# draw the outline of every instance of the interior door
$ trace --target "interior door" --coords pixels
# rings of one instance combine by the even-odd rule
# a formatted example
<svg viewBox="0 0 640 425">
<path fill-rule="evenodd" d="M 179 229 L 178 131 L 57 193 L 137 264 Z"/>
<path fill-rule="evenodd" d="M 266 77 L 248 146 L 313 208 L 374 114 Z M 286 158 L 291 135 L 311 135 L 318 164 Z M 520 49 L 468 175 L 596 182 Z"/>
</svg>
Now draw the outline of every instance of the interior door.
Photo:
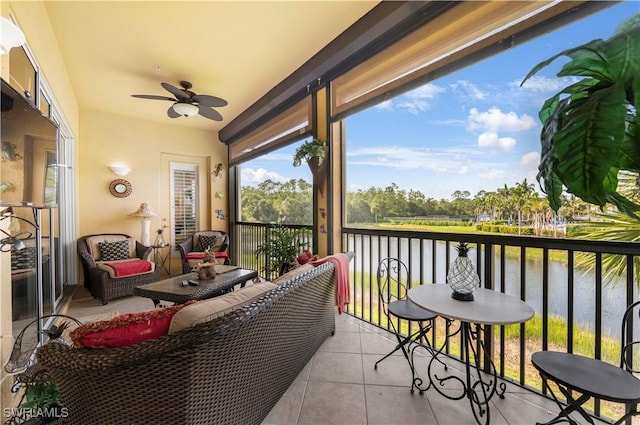
<svg viewBox="0 0 640 425">
<path fill-rule="evenodd" d="M 210 194 L 210 181 L 209 177 L 210 162 L 208 157 L 204 157 L 169 154 L 161 154 L 162 168 L 162 180 L 167 190 L 161 190 L 162 195 L 160 211 L 165 241 L 171 245 L 170 253 L 171 257 L 170 261 L 171 274 L 178 274 L 181 269 L 181 260 L 178 252 L 175 248 L 175 244 L 188 237 L 195 231 L 209 229 L 211 225 L 211 218 L 209 212 L 211 203 Z"/>
</svg>

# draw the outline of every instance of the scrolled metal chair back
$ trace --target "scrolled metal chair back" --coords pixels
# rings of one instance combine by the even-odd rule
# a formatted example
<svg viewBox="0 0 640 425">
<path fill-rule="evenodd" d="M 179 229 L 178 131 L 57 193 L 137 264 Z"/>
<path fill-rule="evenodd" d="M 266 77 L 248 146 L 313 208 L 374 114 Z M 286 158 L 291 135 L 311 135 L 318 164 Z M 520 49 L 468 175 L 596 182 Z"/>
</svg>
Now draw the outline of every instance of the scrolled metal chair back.
<svg viewBox="0 0 640 425">
<path fill-rule="evenodd" d="M 622 323 L 622 328 L 621 339 L 622 345 L 621 352 L 620 367 L 632 373 L 640 373 L 640 339 L 637 334 L 640 334 L 640 300 L 628 306 L 623 316 Z M 634 310 L 636 314 L 634 316 Z M 634 358 L 634 353 L 636 357 Z"/>
<path fill-rule="evenodd" d="M 386 314 L 388 304 L 393 301 L 406 299 L 407 293 L 407 288 L 406 284 L 408 277 L 408 268 L 400 259 L 388 257 L 380 261 L 377 272 L 378 292 L 379 298 L 384 308 Z"/>
</svg>

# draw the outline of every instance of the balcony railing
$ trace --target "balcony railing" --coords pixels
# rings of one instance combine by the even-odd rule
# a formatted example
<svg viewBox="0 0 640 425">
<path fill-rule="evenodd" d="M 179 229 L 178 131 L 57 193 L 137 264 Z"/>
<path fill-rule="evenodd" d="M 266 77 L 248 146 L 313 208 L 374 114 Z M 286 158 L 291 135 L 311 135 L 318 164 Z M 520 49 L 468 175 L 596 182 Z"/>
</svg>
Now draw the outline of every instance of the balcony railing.
<svg viewBox="0 0 640 425">
<path fill-rule="evenodd" d="M 253 223 L 241 222 L 236 225 L 236 232 L 239 240 L 234 242 L 238 244 L 239 250 L 239 258 L 238 265 L 258 271 L 261 277 L 268 279 L 266 270 L 272 269 L 268 263 L 268 259 L 256 256 L 256 248 L 260 245 L 265 243 L 270 237 L 270 230 L 273 225 L 261 223 Z M 310 249 L 313 245 L 312 227 L 303 225 L 285 225 L 286 230 L 296 234 L 296 242 L 306 244 Z M 308 232 L 300 232 L 300 230 L 308 230 Z"/>
<path fill-rule="evenodd" d="M 594 241 L 517 236 L 373 230 L 346 228 L 343 232 L 343 250 L 355 252 L 351 273 L 352 299 L 346 312 L 381 328 L 389 329 L 389 323 L 378 303 L 376 276 L 379 261 L 386 257 L 397 257 L 407 264 L 409 271 L 408 286 L 445 282 L 449 266 L 457 255 L 455 247 L 459 241 L 466 241 L 471 248 L 469 255 L 475 265 L 483 287 L 506 293 L 519 298 L 531 305 L 536 313 L 533 319 L 523 324 L 504 326 L 490 326 L 485 329 L 483 341 L 500 377 L 524 387 L 543 394 L 540 380 L 529 360 L 533 351 L 554 350 L 572 352 L 618 364 L 620 345 L 620 317 L 626 306 L 639 299 L 638 284 L 634 277 L 640 256 L 640 248 L 634 243 Z M 249 262 L 250 254 L 265 236 L 265 226 L 242 223 L 238 227 L 243 252 L 241 265 L 254 268 L 256 263 Z M 460 338 L 446 338 L 445 320 L 438 319 L 438 324 L 433 328 L 431 338 L 439 348 L 444 343 L 446 352 L 453 358 L 460 359 Z M 625 406 L 596 402 L 588 406 L 597 417 L 620 417 Z M 625 265 L 622 276 L 607 276 L 603 264 L 613 256 L 621 256 Z M 406 334 L 418 324 L 399 321 L 395 325 Z M 640 349 L 634 355 L 634 362 L 640 362 Z M 482 363 L 487 366 L 489 358 L 484 358 Z M 632 329 L 637 336 L 640 329 Z"/>
</svg>

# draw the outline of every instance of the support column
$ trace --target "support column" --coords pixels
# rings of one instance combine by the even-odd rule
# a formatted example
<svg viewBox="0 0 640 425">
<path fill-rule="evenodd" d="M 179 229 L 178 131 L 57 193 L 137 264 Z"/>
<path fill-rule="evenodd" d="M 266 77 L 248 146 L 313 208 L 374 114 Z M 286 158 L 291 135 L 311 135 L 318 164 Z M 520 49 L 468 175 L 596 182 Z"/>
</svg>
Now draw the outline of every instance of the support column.
<svg viewBox="0 0 640 425">
<path fill-rule="evenodd" d="M 314 101 L 315 137 L 322 140 L 326 140 L 328 145 L 327 170 L 323 194 L 318 189 L 314 184 L 314 225 L 317 253 L 322 256 L 342 251 L 342 229 L 343 217 L 344 181 L 343 146 L 344 136 L 342 122 L 330 123 L 330 91 L 328 85 L 319 89 L 314 95 Z"/>
<path fill-rule="evenodd" d="M 331 179 L 332 147 L 329 139 L 327 105 L 328 99 L 326 85 L 313 94 L 313 111 L 315 123 L 315 138 L 327 141 L 329 149 L 328 155 L 325 159 L 325 165 L 329 171 L 325 175 L 325 181 L 314 184 L 313 204 L 314 208 L 313 218 L 314 222 L 314 235 L 317 254 L 324 257 L 330 253 L 329 240 L 330 230 L 328 208 L 332 194 Z M 321 193 L 318 188 L 319 185 L 323 185 L 324 189 Z"/>
</svg>

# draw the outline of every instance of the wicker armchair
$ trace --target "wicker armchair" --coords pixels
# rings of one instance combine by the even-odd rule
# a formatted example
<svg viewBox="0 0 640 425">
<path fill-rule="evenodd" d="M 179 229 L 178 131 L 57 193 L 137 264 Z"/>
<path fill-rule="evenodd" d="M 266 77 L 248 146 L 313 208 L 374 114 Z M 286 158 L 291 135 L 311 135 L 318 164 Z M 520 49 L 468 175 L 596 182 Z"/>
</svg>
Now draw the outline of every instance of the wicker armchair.
<svg viewBox="0 0 640 425">
<path fill-rule="evenodd" d="M 138 286 L 157 281 L 159 276 L 159 267 L 156 267 L 152 260 L 152 248 L 141 244 L 128 235 L 115 233 L 107 233 L 83 236 L 77 240 L 77 250 L 83 266 L 85 286 L 89 289 L 93 297 L 100 298 L 103 304 L 107 304 L 110 299 L 133 295 L 133 289 Z M 96 247 L 97 241 L 114 241 L 129 239 L 132 247 L 129 257 L 148 261 L 151 270 L 120 277 L 114 277 L 102 266 L 109 262 L 102 261 Z"/>
<path fill-rule="evenodd" d="M 198 231 L 186 239 L 176 244 L 181 256 L 183 273 L 190 273 L 192 269 L 198 262 L 202 262 L 204 248 L 198 244 L 201 236 L 217 238 L 217 243 L 210 245 L 219 261 L 224 264 L 230 264 L 227 251 L 229 246 L 229 238 L 226 232 L 215 230 L 207 230 L 205 231 Z"/>
</svg>

